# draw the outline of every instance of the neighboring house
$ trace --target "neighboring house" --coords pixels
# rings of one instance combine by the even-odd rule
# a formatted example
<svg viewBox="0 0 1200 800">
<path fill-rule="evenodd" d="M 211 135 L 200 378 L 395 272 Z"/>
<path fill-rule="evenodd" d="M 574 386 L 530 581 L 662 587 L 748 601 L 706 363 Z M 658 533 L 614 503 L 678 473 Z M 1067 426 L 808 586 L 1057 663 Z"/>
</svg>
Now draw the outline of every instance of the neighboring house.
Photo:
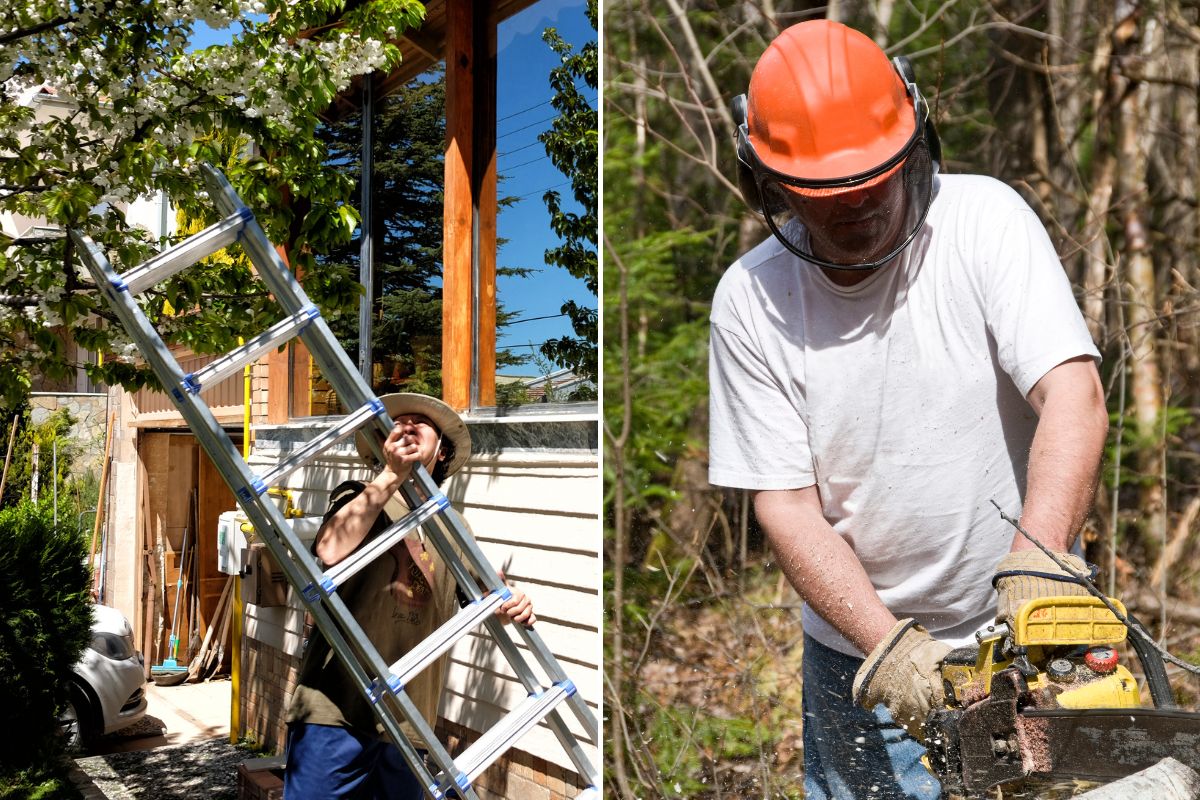
<svg viewBox="0 0 1200 800">
<path fill-rule="evenodd" d="M 589 396 L 595 396 L 596 386 L 594 382 L 579 376 L 566 367 L 544 375 L 519 379 L 524 388 L 529 402 L 568 402 L 575 399 L 580 390 L 587 390 Z"/>
<path fill-rule="evenodd" d="M 398 73 L 376 80 L 380 94 L 445 59 L 448 97 L 461 107 L 447 110 L 445 293 L 447 320 L 442 345 L 444 399 L 463 410 L 476 445 L 470 462 L 444 489 L 468 520 L 488 559 L 520 583 L 535 601 L 539 631 L 598 718 L 602 693 L 600 621 L 602 617 L 601 500 L 597 404 L 541 405 L 498 415 L 494 407 L 495 171 L 479 153 L 495 152 L 494 54 L 495 24 L 532 3 L 452 1 L 429 5 L 426 27 L 400 42 L 405 61 Z M 107 411 L 115 421 L 110 464 L 104 560 L 105 601 L 121 610 L 134 624 L 148 667 L 167 658 L 163 603 L 171 604 L 181 561 L 185 531 L 198 557 L 197 620 L 180 611 L 178 628 L 202 636 L 211 628 L 227 577 L 218 570 L 217 533 L 219 515 L 236 507 L 233 496 L 165 394 L 114 389 L 107 391 Z M 294 598 L 267 597 L 261 561 L 250 561 L 256 569 L 236 579 L 234 624 L 227 640 L 234 689 L 232 737 L 252 739 L 274 752 L 283 752 L 282 722 L 298 666 L 302 612 Z M 315 369 L 302 344 L 262 357 L 247 377 L 233 376 L 201 394 L 223 428 L 239 444 L 250 437 L 250 465 L 259 473 L 326 425 L 324 399 L 314 397 Z M 455 646 L 439 731 L 460 741 L 475 738 L 525 695 L 500 656 L 482 638 L 470 637 Z M 581 784 L 555 737 L 541 724 L 480 779 L 492 798 L 573 797 Z M 348 444 L 288 477 L 294 503 L 308 517 L 320 517 L 333 485 L 364 472 Z M 124 208 L 128 218 L 157 235 L 170 232 L 175 218 L 162 198 L 149 198 Z M 1 222 L 22 235 L 61 235 L 10 215 Z M 50 114 L 63 102 L 44 89 L 29 96 Z M 196 370 L 213 358 L 175 352 L 185 370 Z M 82 376 L 70 386 L 40 386 L 53 392 L 93 390 Z M 584 742 L 594 764 L 600 765 L 599 742 Z M 494 298 L 480 309 L 472 297 Z M 583 733 L 563 706 L 565 715 L 579 736 Z"/>
</svg>

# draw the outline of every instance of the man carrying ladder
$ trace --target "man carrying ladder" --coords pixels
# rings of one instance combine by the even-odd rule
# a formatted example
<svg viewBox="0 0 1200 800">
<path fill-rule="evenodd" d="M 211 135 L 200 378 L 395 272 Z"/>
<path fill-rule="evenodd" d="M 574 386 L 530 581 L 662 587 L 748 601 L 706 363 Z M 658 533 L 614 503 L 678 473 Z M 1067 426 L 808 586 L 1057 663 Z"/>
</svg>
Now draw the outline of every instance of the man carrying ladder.
<svg viewBox="0 0 1200 800">
<path fill-rule="evenodd" d="M 424 788 L 396 748 L 319 631 L 315 630 L 306 647 L 288 717 L 285 794 L 290 800 L 350 798 L 421 800 Z M 472 450 L 469 430 L 459 415 L 444 402 L 421 394 L 401 393 L 380 397 L 395 424 L 383 446 L 386 463 L 371 482 L 346 481 L 335 488 L 312 552 L 326 568 L 341 562 L 409 511 L 398 491 L 420 462 L 438 485 L 464 465 Z M 339 589 L 356 619 L 387 661 L 397 661 L 451 617 L 465 599 L 435 550 L 408 536 Z M 407 691 L 432 729 L 436 724 L 437 711 L 445 680 L 447 658 L 445 654 L 414 679 Z M 513 587 L 511 597 L 494 612 L 501 619 L 531 626 L 535 620 L 530 599 Z M 404 733 L 421 752 L 426 746 L 417 730 L 405 724 Z M 358 448 L 368 461 L 375 462 L 361 436 Z"/>
</svg>

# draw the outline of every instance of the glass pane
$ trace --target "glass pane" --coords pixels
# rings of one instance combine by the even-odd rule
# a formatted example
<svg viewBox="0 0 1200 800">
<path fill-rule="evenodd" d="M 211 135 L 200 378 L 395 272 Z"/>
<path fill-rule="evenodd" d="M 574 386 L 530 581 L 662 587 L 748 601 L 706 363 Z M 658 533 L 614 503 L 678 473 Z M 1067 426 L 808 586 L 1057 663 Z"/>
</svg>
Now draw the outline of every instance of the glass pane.
<svg viewBox="0 0 1200 800">
<path fill-rule="evenodd" d="M 541 0 L 497 26 L 497 146 L 500 208 L 497 224 L 499 251 L 497 259 L 497 404 L 595 399 L 595 173 L 595 133 L 591 137 L 583 162 L 590 160 L 590 178 L 582 179 L 591 210 L 575 198 L 571 178 L 554 164 L 543 140 L 561 114 L 555 106 L 551 74 L 563 61 L 543 36 L 552 27 L 575 54 L 597 39 L 582 0 Z M 591 233 L 571 242 L 591 258 L 590 266 L 576 258 L 572 269 L 586 277 L 577 277 L 546 254 L 569 243 L 554 232 L 544 194 L 557 192 L 561 211 L 580 217 Z M 597 91 L 582 75 L 567 81 L 577 95 L 577 120 L 594 131 Z M 581 324 L 576 329 L 567 313 L 567 303 L 577 311 Z"/>
<path fill-rule="evenodd" d="M 444 69 L 439 65 L 383 98 L 376 97 L 372 136 L 374 165 L 372 177 L 373 209 L 370 222 L 373 230 L 372 387 L 378 395 L 404 390 L 441 395 L 441 300 L 442 238 L 445 129 L 444 98 Z M 330 158 L 356 184 L 351 203 L 361 209 L 362 115 L 356 114 L 324 129 Z M 343 313 L 328 315 L 331 327 L 355 365 L 359 362 L 359 315 L 356 307 Z M 352 241 L 339 251 L 320 258 L 327 269 L 343 270 L 358 282 L 363 233 L 361 224 Z M 314 364 L 310 394 L 313 415 L 345 412 Z"/>
</svg>

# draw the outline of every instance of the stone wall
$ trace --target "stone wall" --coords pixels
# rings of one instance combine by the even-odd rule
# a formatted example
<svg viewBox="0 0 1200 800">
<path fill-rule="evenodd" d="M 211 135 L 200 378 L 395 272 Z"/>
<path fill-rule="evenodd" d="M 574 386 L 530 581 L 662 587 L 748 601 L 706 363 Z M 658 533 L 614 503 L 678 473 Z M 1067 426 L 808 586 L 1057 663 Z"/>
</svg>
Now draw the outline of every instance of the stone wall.
<svg viewBox="0 0 1200 800">
<path fill-rule="evenodd" d="M 33 393 L 30 397 L 31 421 L 34 426 L 44 424 L 55 411 L 66 408 L 75 422 L 68 435 L 69 442 L 75 453 L 73 472 L 79 475 L 93 470 L 99 478 L 102 465 L 106 433 L 108 401 L 106 394 L 70 394 Z M 49 458 L 51 454 L 47 453 L 43 456 Z"/>
</svg>

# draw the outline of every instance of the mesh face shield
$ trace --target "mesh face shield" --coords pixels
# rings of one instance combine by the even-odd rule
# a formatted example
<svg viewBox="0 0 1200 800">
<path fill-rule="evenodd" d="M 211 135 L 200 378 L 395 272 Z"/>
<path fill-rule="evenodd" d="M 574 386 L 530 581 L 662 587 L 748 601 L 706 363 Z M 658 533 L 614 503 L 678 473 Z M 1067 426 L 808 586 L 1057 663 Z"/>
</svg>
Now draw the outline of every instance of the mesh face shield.
<svg viewBox="0 0 1200 800">
<path fill-rule="evenodd" d="M 773 234 L 788 250 L 806 260 L 827 268 L 870 271 L 887 263 L 910 244 L 922 226 L 932 199 L 934 161 L 928 136 L 928 109 L 914 82 L 904 80 L 916 115 L 913 137 L 893 157 L 868 171 L 840 178 L 815 179 L 781 173 L 767 166 L 754 150 L 744 121 L 739 120 L 737 147 L 740 168 L 752 178 L 753 186 L 743 188 L 756 193 L 759 206 Z"/>
</svg>

